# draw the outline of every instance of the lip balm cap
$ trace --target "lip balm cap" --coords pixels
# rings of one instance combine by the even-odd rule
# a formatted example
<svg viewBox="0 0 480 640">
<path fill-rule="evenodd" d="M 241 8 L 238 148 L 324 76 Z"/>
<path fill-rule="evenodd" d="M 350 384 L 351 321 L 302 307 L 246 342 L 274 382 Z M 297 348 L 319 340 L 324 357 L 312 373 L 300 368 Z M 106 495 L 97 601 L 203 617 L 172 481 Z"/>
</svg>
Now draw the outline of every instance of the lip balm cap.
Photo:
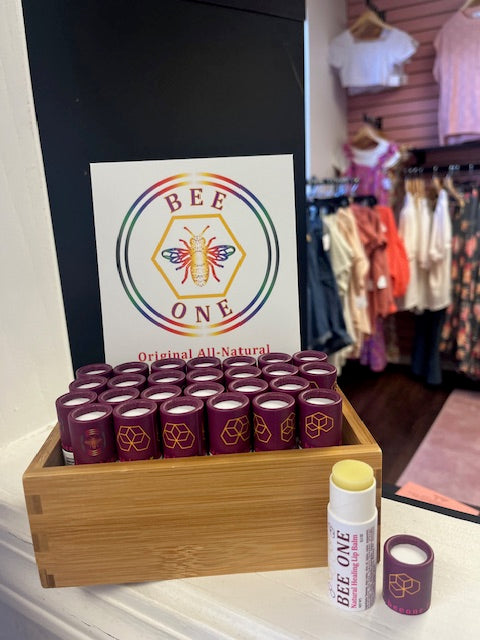
<svg viewBox="0 0 480 640">
<path fill-rule="evenodd" d="M 432 548 L 421 538 L 405 534 L 391 536 L 384 544 L 383 598 L 387 606 L 399 613 L 407 615 L 418 615 L 424 613 L 430 606 L 431 601 L 434 555 Z M 396 556 L 396 548 L 407 547 L 412 548 L 409 554 Z"/>
</svg>

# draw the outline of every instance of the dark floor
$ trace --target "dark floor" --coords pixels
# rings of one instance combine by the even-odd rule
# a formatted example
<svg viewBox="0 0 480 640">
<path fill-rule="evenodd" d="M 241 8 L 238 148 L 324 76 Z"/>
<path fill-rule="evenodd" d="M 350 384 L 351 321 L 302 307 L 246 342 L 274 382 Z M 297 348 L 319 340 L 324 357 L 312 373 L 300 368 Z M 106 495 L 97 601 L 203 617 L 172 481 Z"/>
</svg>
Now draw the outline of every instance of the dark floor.
<svg viewBox="0 0 480 640">
<path fill-rule="evenodd" d="M 442 385 L 435 387 L 429 387 L 412 375 L 408 366 L 398 365 L 388 365 L 386 370 L 377 374 L 355 361 L 349 361 L 343 370 L 338 382 L 341 388 L 382 449 L 383 455 L 383 481 L 394 485 L 431 426 L 449 394 L 455 388 L 478 388 L 478 381 L 474 387 L 470 381 L 452 372 L 444 372 Z"/>
</svg>

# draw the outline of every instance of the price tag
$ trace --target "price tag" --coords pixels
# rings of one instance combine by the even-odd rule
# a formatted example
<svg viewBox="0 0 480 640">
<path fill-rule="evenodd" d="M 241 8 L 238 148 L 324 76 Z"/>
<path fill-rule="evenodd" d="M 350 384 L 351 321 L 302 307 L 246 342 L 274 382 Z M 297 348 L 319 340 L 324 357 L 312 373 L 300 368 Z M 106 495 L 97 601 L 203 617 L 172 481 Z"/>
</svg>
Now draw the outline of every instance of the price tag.
<svg viewBox="0 0 480 640">
<path fill-rule="evenodd" d="M 358 309 L 366 309 L 368 304 L 366 296 L 362 295 L 363 296 L 355 296 L 355 304 Z"/>
<path fill-rule="evenodd" d="M 330 250 L 331 244 L 330 238 L 330 234 L 326 233 L 324 233 L 323 236 L 323 247 L 325 252 L 327 252 Z"/>
<path fill-rule="evenodd" d="M 383 289 L 387 288 L 388 283 L 385 275 L 381 275 L 377 282 L 377 289 Z"/>
</svg>

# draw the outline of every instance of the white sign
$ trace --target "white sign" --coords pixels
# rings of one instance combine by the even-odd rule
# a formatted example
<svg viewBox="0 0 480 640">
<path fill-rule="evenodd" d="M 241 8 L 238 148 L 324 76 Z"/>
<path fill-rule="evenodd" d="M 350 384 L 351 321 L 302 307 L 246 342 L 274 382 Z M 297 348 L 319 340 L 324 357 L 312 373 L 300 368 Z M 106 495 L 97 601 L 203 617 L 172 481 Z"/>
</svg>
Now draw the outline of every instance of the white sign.
<svg viewBox="0 0 480 640">
<path fill-rule="evenodd" d="M 113 363 L 135 360 L 151 362 L 162 357 L 179 357 L 249 355 L 257 356 L 268 351 L 294 351 L 300 348 L 293 162 L 292 155 L 283 155 L 91 164 L 91 173 L 105 351 L 106 361 Z"/>
</svg>

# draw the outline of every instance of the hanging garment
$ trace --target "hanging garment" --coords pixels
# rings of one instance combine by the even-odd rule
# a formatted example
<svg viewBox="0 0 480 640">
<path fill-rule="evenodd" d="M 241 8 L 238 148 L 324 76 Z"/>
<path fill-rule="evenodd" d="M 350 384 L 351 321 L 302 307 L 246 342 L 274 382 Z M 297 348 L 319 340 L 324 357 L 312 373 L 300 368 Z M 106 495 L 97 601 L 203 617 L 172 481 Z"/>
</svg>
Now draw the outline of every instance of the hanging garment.
<svg viewBox="0 0 480 640">
<path fill-rule="evenodd" d="M 352 250 L 352 268 L 348 291 L 348 301 L 353 329 L 352 337 L 354 342 L 352 349 L 351 357 L 359 357 L 364 338 L 371 333 L 371 326 L 368 313 L 368 304 L 366 287 L 367 277 L 369 270 L 369 262 L 362 244 L 354 215 L 350 208 L 341 208 L 337 213 L 338 227 Z"/>
<path fill-rule="evenodd" d="M 453 217 L 452 258 L 452 279 L 453 283 L 452 302 L 448 308 L 442 334 L 441 350 L 448 356 L 455 360 L 459 371 L 475 379 L 480 379 L 480 217 L 479 194 L 477 189 L 473 189 L 471 193 L 465 193 L 463 206 L 456 206 Z"/>
<path fill-rule="evenodd" d="M 383 30 L 378 38 L 371 40 L 357 40 L 348 29 L 344 31 L 332 40 L 329 47 L 329 64 L 338 71 L 342 86 L 348 88 L 350 93 L 359 93 L 367 91 L 378 91 L 387 88 L 402 86 L 407 80 L 402 66 L 416 51 L 418 44 L 408 33 L 392 27 Z"/>
<path fill-rule="evenodd" d="M 370 323 L 373 328 L 377 318 L 389 315 L 395 307 L 392 293 L 390 276 L 386 252 L 386 236 L 383 230 L 378 212 L 374 209 L 357 205 L 351 205 L 358 227 L 359 235 L 369 262 L 369 272 L 367 278 L 367 289 Z"/>
<path fill-rule="evenodd" d="M 412 354 L 412 372 L 423 378 L 429 384 L 436 385 L 441 383 L 440 339 L 446 313 L 446 309 L 451 299 L 451 225 L 447 192 L 442 188 L 439 193 L 433 210 L 425 195 L 413 195 L 407 191 L 404 206 L 400 213 L 399 232 L 404 240 L 410 267 L 410 281 L 403 302 L 403 308 L 415 312 L 415 330 Z"/>
<path fill-rule="evenodd" d="M 410 275 L 408 287 L 404 298 L 399 300 L 399 308 L 403 310 L 410 310 L 420 313 L 427 309 L 429 304 L 429 295 L 428 286 L 430 262 L 429 250 L 432 216 L 432 210 L 426 197 L 413 195 L 407 192 L 404 204 L 399 216 L 399 234 L 404 242 L 409 262 L 409 271 Z"/>
<path fill-rule="evenodd" d="M 349 305 L 348 294 L 353 263 L 353 252 L 350 246 L 341 233 L 338 226 L 338 217 L 336 213 L 323 217 L 324 233 L 327 231 L 329 235 L 329 256 L 336 282 L 347 332 L 351 338 L 354 334 L 354 330 Z M 345 365 L 348 355 L 352 352 L 352 344 L 334 353 L 330 358 L 330 362 L 336 366 L 338 375 L 340 375 L 342 367 Z"/>
<path fill-rule="evenodd" d="M 383 327 L 383 318 L 390 314 L 395 308 L 392 292 L 392 288 L 386 251 L 386 237 L 378 211 L 374 209 L 353 204 L 352 208 L 358 225 L 359 234 L 367 256 L 369 260 L 369 270 L 367 281 L 368 308 L 372 333 L 364 341 L 360 356 L 360 362 L 378 372 L 383 370 L 387 364 L 385 343 Z"/>
<path fill-rule="evenodd" d="M 426 308 L 430 310 L 435 311 L 446 308 L 450 305 L 452 299 L 451 292 L 451 261 L 452 239 L 452 227 L 450 215 L 448 195 L 443 188 L 439 193 L 433 214 L 428 251 L 429 264 L 428 273 L 428 282 L 426 300 Z"/>
<path fill-rule="evenodd" d="M 399 215 L 399 235 L 403 241 L 408 259 L 409 279 L 407 289 L 401 301 L 399 301 L 399 308 L 406 310 L 412 310 L 417 306 L 419 293 L 418 286 L 418 265 L 417 258 L 418 244 L 419 222 L 414 198 L 413 194 L 407 191 L 405 197 L 404 203 Z"/>
<path fill-rule="evenodd" d="M 407 290 L 409 281 L 409 262 L 403 241 L 399 235 L 393 212 L 391 207 L 381 206 L 374 207 L 379 214 L 387 240 L 387 258 L 392 286 L 392 291 L 394 298 L 399 298 L 404 296 Z"/>
<path fill-rule="evenodd" d="M 414 341 L 412 353 L 412 372 L 416 375 L 424 379 L 429 385 L 436 385 L 440 384 L 442 380 L 442 376 L 440 356 L 440 342 L 442 329 L 445 319 L 446 309 L 442 309 L 437 311 L 432 311 L 426 310 L 422 313 L 415 315 L 415 328 Z"/>
<path fill-rule="evenodd" d="M 373 333 L 365 339 L 360 356 L 360 363 L 365 366 L 368 366 L 373 372 L 381 372 L 387 367 L 387 355 L 384 332 L 383 318 L 376 317 Z"/>
<path fill-rule="evenodd" d="M 429 251 L 431 227 L 433 214 L 430 204 L 425 196 L 415 196 L 416 215 L 418 219 L 417 254 L 417 276 L 418 296 L 417 303 L 413 311 L 420 313 L 429 308 L 428 306 L 429 296 L 428 284 L 429 280 L 430 258 Z"/>
<path fill-rule="evenodd" d="M 309 348 L 315 348 L 330 354 L 340 350 L 352 343 L 352 339 L 347 332 L 336 282 L 328 255 L 323 243 L 324 231 L 321 218 L 317 217 L 314 221 L 310 220 L 307 226 L 307 339 Z"/>
<path fill-rule="evenodd" d="M 401 159 L 398 145 L 387 140 L 381 140 L 373 149 L 359 149 L 347 143 L 343 148 L 347 161 L 347 166 L 344 172 L 345 176 L 359 179 L 356 194 L 360 196 L 374 195 L 380 205 L 388 205 L 391 188 L 391 182 L 387 171 Z"/>
<path fill-rule="evenodd" d="M 458 11 L 445 23 L 435 39 L 436 57 L 433 70 L 434 76 L 440 87 L 440 93 L 438 117 L 439 137 L 441 145 L 456 144 L 470 140 L 480 139 L 480 76 L 478 72 L 478 62 L 480 58 L 480 19 L 467 12 Z"/>
</svg>

